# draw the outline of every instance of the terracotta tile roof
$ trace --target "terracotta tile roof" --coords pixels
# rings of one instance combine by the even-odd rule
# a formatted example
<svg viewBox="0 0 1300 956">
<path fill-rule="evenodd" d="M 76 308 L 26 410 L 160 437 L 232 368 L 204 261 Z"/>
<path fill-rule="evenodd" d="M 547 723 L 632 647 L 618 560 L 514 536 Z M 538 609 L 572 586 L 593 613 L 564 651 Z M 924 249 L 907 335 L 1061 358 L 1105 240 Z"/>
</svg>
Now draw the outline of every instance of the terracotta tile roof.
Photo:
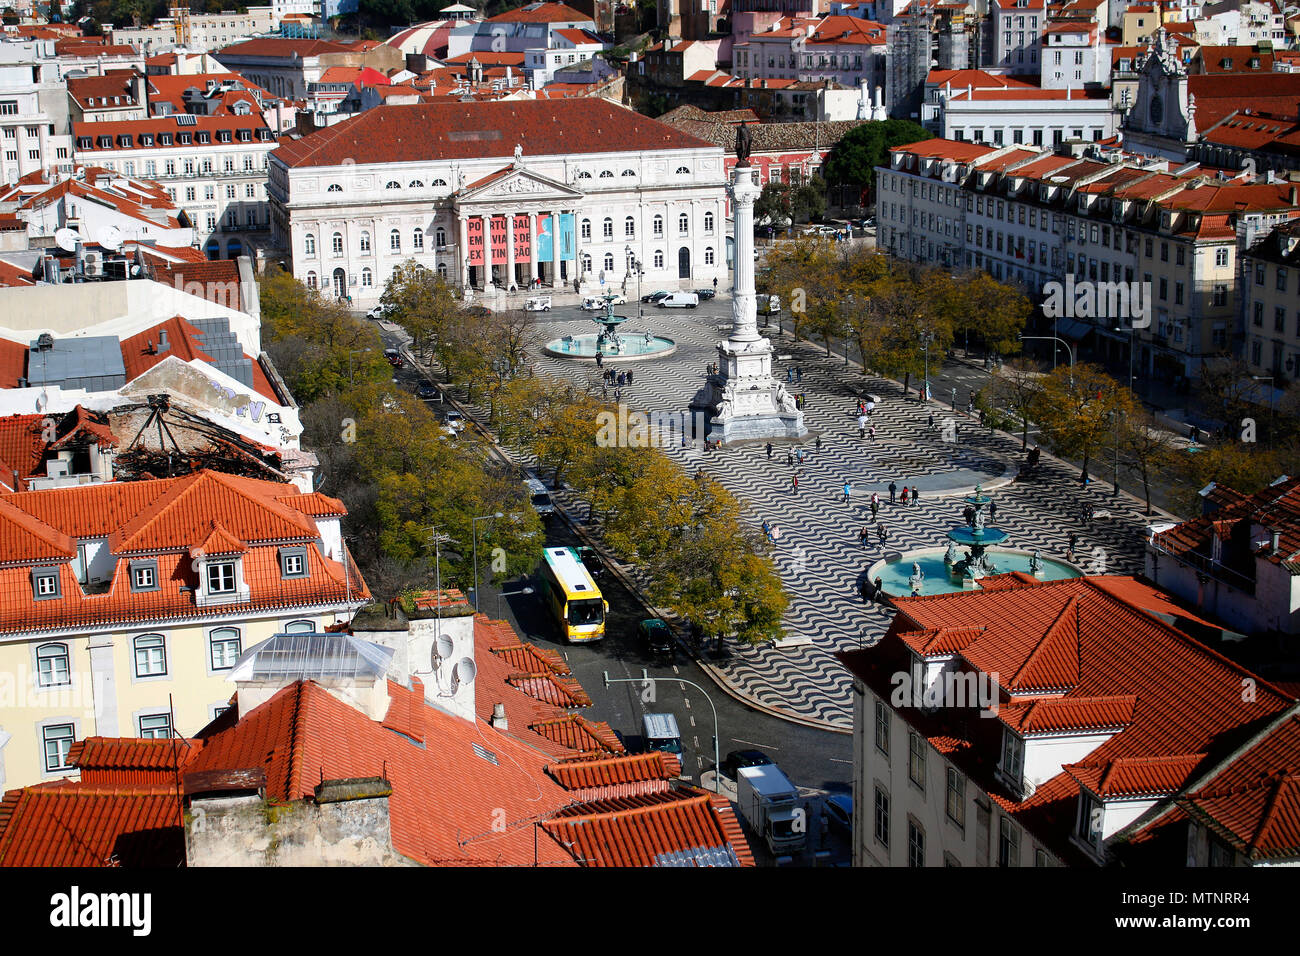
<svg viewBox="0 0 1300 956">
<path fill-rule="evenodd" d="M 189 772 L 230 769 L 263 768 L 269 800 L 292 801 L 312 796 L 319 780 L 383 776 L 393 785 L 389 805 L 394 850 L 425 865 L 465 864 L 526 865 L 573 865 L 573 857 L 554 841 L 534 841 L 532 821 L 571 802 L 568 793 L 546 774 L 544 756 L 481 722 L 471 723 L 423 704 L 422 691 L 406 691 L 390 683 L 390 690 L 421 697 L 403 706 L 422 709 L 426 740 L 437 743 L 426 747 L 389 730 L 310 682 L 289 685 L 227 729 L 201 733 L 203 748 L 189 765 Z M 504 831 L 493 825 L 502 818 L 507 823 Z"/>
<path fill-rule="evenodd" d="M 754 862 L 729 802 L 724 798 L 691 788 L 595 802 L 564 810 L 541 824 L 560 843 L 572 846 L 575 856 L 583 866 L 752 866 Z"/>
<path fill-rule="evenodd" d="M 228 131 L 235 132 L 246 129 L 255 131 L 253 141 L 241 144 L 250 147 L 269 141 L 258 138 L 257 130 L 267 130 L 275 137 L 260 114 L 247 115 L 194 115 L 194 124 L 180 127 L 174 117 L 154 117 L 133 120 L 73 122 L 72 129 L 73 140 L 89 137 L 91 141 L 89 146 L 74 144 L 78 157 L 99 152 L 108 153 L 125 149 L 138 150 L 171 149 L 176 147 L 162 146 L 157 137 L 160 133 L 188 133 Z M 232 145 L 219 142 L 218 137 L 211 134 L 209 144 L 200 143 L 195 135 L 189 146 L 202 149 L 211 146 Z M 142 146 L 140 134 L 155 134 L 154 146 Z M 119 145 L 117 137 L 122 135 L 131 136 L 130 146 Z M 112 145 L 100 145 L 100 136 L 112 137 Z"/>
<path fill-rule="evenodd" d="M 1009 691 L 1026 693 L 1050 691 L 1066 692 L 1077 686 L 1079 677 L 1079 601 L 1076 595 L 1070 598 L 1006 685 Z"/>
<path fill-rule="evenodd" d="M 535 672 L 547 670 L 559 675 L 567 675 L 571 673 L 569 666 L 557 651 L 550 649 L 544 649 L 525 642 L 508 646 L 491 648 L 491 652 L 498 656 L 516 670 Z"/>
<path fill-rule="evenodd" d="M 84 109 L 120 109 L 136 105 L 133 93 L 133 79 L 137 74 L 132 70 L 110 70 L 101 76 L 69 77 L 65 81 L 69 96 Z"/>
<path fill-rule="evenodd" d="M 471 103 L 447 102 L 379 106 L 341 123 L 280 144 L 272 155 L 290 167 L 335 166 L 348 161 L 362 164 L 460 159 L 510 158 L 517 143 L 527 156 L 578 153 L 582 154 L 696 148 L 709 144 L 670 127 L 597 98 L 583 98 L 542 102 L 518 101 Z"/>
<path fill-rule="evenodd" d="M 557 745 L 561 754 L 617 754 L 626 752 L 625 747 L 607 723 L 592 721 L 580 715 L 565 715 L 529 724 L 528 729 L 537 735 Z"/>
<path fill-rule="evenodd" d="M 978 638 L 984 628 L 978 627 L 946 627 L 914 632 L 900 633 L 899 638 L 923 656 L 944 656 L 960 650 L 972 643 Z"/>
<path fill-rule="evenodd" d="M 217 518 L 211 518 L 210 523 L 210 530 L 206 536 L 188 551 L 191 557 L 196 559 L 204 555 L 222 556 L 243 554 L 248 550 L 246 545 L 240 540 L 231 535 L 221 524 Z"/>
<path fill-rule="evenodd" d="M 1166 552 L 1177 555 L 1196 553 L 1209 557 L 1212 539 L 1217 531 L 1227 553 L 1229 540 L 1239 533 L 1249 538 L 1256 537 L 1251 529 L 1257 526 L 1279 533 L 1279 548 L 1274 553 L 1270 540 L 1266 551 L 1258 556 L 1275 564 L 1291 560 L 1300 549 L 1300 475 L 1262 489 L 1253 495 L 1245 496 L 1221 485 L 1216 490 L 1221 504 L 1208 515 L 1184 522 L 1153 537 L 1153 545 Z M 1247 556 L 1239 554 L 1225 554 L 1224 562 L 1241 574 L 1254 575 Z"/>
<path fill-rule="evenodd" d="M 558 22 L 591 22 L 591 16 L 565 4 L 557 2 L 543 2 L 531 4 L 490 17 L 487 22 L 553 23 Z"/>
<path fill-rule="evenodd" d="M 1217 772 L 1206 784 L 1179 801 L 1179 805 L 1188 815 L 1201 822 L 1253 861 L 1300 857 L 1300 716 L 1293 715 Z"/>
<path fill-rule="evenodd" d="M 1107 762 L 1088 761 L 1066 766 L 1065 770 L 1076 780 L 1095 794 L 1103 798 L 1121 798 L 1167 796 L 1178 791 L 1206 759 L 1206 754 L 1177 755 L 1122 758 Z"/>
<path fill-rule="evenodd" d="M 115 865 L 160 867 L 177 867 L 185 862 L 180 802 L 175 786 L 102 786 L 63 782 L 7 792 L 0 804 L 0 867 L 97 867 Z"/>
<path fill-rule="evenodd" d="M 675 755 L 656 752 L 597 759 L 568 760 L 547 766 L 548 773 L 578 800 L 585 801 L 660 792 L 670 789 L 670 782 L 681 776 L 681 762 Z"/>
<path fill-rule="evenodd" d="M 1132 724 L 1137 698 L 1133 695 L 1120 695 L 1108 697 L 1040 699 L 1025 703 L 1002 705 L 997 716 L 1005 724 L 1024 736 L 1086 731 L 1118 731 Z"/>
<path fill-rule="evenodd" d="M 522 51 L 471 51 L 442 61 L 449 66 L 455 65 L 462 66 L 475 61 L 484 66 L 519 66 L 525 62 L 526 54 Z"/>
<path fill-rule="evenodd" d="M 954 89 L 970 87 L 991 89 L 996 88 L 1036 88 L 1031 84 L 1011 77 L 992 74 L 982 70 L 963 69 L 953 70 L 942 70 L 934 69 L 929 72 L 926 81 L 927 85 L 950 86 Z"/>
<path fill-rule="evenodd" d="M 318 492 L 313 493 L 277 496 L 276 500 L 306 515 L 314 517 L 324 517 L 329 516 L 344 517 L 347 513 L 346 508 L 341 501 Z"/>
<path fill-rule="evenodd" d="M 349 47 L 342 44 L 316 39 L 266 38 L 255 38 L 218 49 L 213 55 L 221 62 L 222 58 L 263 57 L 281 59 L 305 58 L 319 56 L 323 54 L 349 52 Z"/>
<path fill-rule="evenodd" d="M 914 707 L 897 707 L 901 716 L 943 752 L 1010 814 L 1066 862 L 1088 862 L 1068 841 L 1076 809 L 1078 781 L 1064 770 L 1041 784 L 1027 800 L 1011 794 L 993 775 L 1005 720 L 1031 734 L 1057 728 L 1114 726 L 1128 718 L 1127 727 L 1109 737 L 1080 763 L 1109 765 L 1115 761 L 1205 754 L 1221 761 L 1266 722 L 1293 705 L 1284 693 L 1126 598 L 1126 586 L 1103 587 L 1094 577 L 1002 587 L 998 590 L 895 599 L 898 612 L 887 638 L 873 649 L 840 653 L 839 658 L 882 699 L 891 699 L 891 674 L 907 669 L 912 651 L 898 636 L 953 626 L 983 625 L 979 639 L 959 652 L 964 668 L 999 675 L 1016 674 L 1070 604 L 1077 603 L 1079 672 L 1076 686 L 1063 696 L 1036 702 L 1003 699 L 999 721 L 970 720 L 950 707 L 929 713 Z M 1254 681 L 1256 695 L 1245 700 L 1240 690 L 1247 679 Z"/>
<path fill-rule="evenodd" d="M 81 782 L 86 784 L 171 786 L 175 790 L 178 780 L 178 770 L 197 753 L 197 748 L 188 741 L 179 739 L 114 738 L 90 737 L 73 743 L 68 758 L 70 764 L 78 768 Z"/>
<path fill-rule="evenodd" d="M 507 683 L 528 695 L 560 707 L 569 708 L 592 706 L 592 700 L 577 680 L 558 676 L 548 670 L 541 672 L 522 672 L 513 674 L 507 678 Z"/>
<path fill-rule="evenodd" d="M 67 535 L 42 523 L 4 499 L 0 497 L 0 562 L 7 564 L 13 563 L 34 564 L 63 561 L 75 557 L 77 553 L 77 542 Z"/>
<path fill-rule="evenodd" d="M 22 269 L 6 261 L 0 260 L 0 287 L 17 287 L 34 285 L 35 281 L 29 270 Z M 21 228 L 26 229 L 25 221 Z"/>
</svg>

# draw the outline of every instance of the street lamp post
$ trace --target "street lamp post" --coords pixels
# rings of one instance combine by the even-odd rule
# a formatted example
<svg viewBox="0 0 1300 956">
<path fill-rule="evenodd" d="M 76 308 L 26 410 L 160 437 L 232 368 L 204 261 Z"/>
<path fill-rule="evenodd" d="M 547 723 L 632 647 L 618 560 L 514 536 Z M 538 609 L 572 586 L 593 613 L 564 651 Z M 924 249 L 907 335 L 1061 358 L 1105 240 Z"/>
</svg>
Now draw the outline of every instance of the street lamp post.
<svg viewBox="0 0 1300 956">
<path fill-rule="evenodd" d="M 501 620 L 500 612 L 501 610 L 501 600 L 503 596 L 526 595 L 530 595 L 534 593 L 534 589 L 527 586 L 519 590 L 507 592 L 499 591 L 496 597 L 496 610 L 497 612 L 496 619 Z"/>
<path fill-rule="evenodd" d="M 638 315 L 639 319 L 644 319 L 644 304 L 641 300 L 642 292 L 642 277 L 643 269 L 641 261 L 637 259 L 630 245 L 626 245 L 625 251 L 629 264 L 629 268 L 636 270 L 637 283 Z"/>
<path fill-rule="evenodd" d="M 1075 363 L 1075 354 L 1072 348 L 1066 341 L 1055 335 L 1047 336 L 1026 336 L 1022 334 L 1018 337 L 1023 341 L 1036 340 L 1053 340 L 1066 349 L 1070 360 L 1070 374 L 1069 383 L 1072 388 L 1074 383 L 1073 376 L 1073 371 Z M 1054 362 L 1056 352 L 1054 348 Z"/>
<path fill-rule="evenodd" d="M 714 767 L 715 779 L 715 792 L 721 793 L 720 780 L 719 724 L 716 709 L 710 696 L 704 689 L 694 682 L 675 676 L 671 678 L 653 678 L 648 675 L 648 671 L 643 669 L 642 678 L 610 678 L 608 671 L 603 672 L 604 685 L 607 690 L 611 683 L 625 682 L 634 683 L 656 683 L 661 680 L 677 682 L 691 686 L 705 696 L 713 712 L 715 727 L 714 739 L 715 763 Z"/>
<path fill-rule="evenodd" d="M 1112 409 L 1111 414 L 1114 419 L 1115 429 L 1115 452 L 1112 496 L 1117 498 L 1119 493 L 1118 477 L 1119 467 L 1120 427 L 1121 414 L 1119 409 Z"/>
<path fill-rule="evenodd" d="M 929 401 L 930 397 L 930 388 L 928 378 L 928 351 L 934 337 L 933 333 L 929 330 L 924 330 L 920 334 L 925 360 L 925 368 L 923 386 L 923 401 Z"/>
<path fill-rule="evenodd" d="M 473 605 L 476 611 L 478 610 L 479 580 L 478 574 L 477 553 L 477 522 L 484 520 L 497 519 L 504 517 L 503 512 L 497 512 L 490 515 L 472 518 L 473 557 L 474 571 L 474 598 Z"/>
<path fill-rule="evenodd" d="M 349 381 L 350 385 L 355 384 L 353 355 L 371 352 L 373 348 L 367 347 L 362 349 L 348 350 L 349 358 Z"/>
</svg>

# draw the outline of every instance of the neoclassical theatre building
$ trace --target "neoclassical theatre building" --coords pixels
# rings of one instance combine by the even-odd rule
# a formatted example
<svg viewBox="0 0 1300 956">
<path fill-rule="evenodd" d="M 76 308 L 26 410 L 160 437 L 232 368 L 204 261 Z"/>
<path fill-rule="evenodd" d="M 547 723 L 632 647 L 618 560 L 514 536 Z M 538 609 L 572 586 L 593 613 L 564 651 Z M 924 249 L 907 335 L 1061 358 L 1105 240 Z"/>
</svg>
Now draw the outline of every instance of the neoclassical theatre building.
<svg viewBox="0 0 1300 956">
<path fill-rule="evenodd" d="M 605 286 L 637 292 L 635 262 L 642 264 L 642 290 L 693 288 L 729 281 L 723 151 L 719 147 L 599 98 L 555 101 L 450 102 L 377 107 L 343 123 L 285 142 L 270 155 L 269 190 L 274 244 L 291 254 L 293 275 L 305 283 L 360 304 L 377 300 L 394 269 L 411 257 L 464 287 L 525 290 L 534 278 L 547 288 L 570 286 L 579 277 L 585 289 Z"/>
</svg>

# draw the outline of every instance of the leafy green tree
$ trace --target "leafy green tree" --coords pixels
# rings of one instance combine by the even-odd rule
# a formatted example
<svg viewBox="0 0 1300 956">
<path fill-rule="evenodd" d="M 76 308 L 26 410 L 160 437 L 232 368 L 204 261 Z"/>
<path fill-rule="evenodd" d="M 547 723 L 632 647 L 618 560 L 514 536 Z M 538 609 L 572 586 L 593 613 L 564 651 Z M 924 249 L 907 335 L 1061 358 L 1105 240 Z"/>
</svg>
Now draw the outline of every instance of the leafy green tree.
<svg viewBox="0 0 1300 956">
<path fill-rule="evenodd" d="M 1043 387 L 1042 383 L 1043 375 L 1035 362 L 1028 358 L 1016 357 L 1005 363 L 980 394 L 989 410 L 1005 410 L 1019 422 L 1022 434 L 1022 451 L 1028 448 L 1028 429 Z"/>
<path fill-rule="evenodd" d="M 1096 365 L 1084 364 L 1073 367 L 1060 366 L 1042 378 L 1041 390 L 1033 407 L 1033 417 L 1040 425 L 1045 440 L 1055 453 L 1066 457 L 1082 459 L 1082 481 L 1086 484 L 1089 479 L 1089 468 L 1092 458 L 1110 444 L 1115 429 L 1113 414 L 1133 416 L 1137 413 L 1135 397 Z"/>
<path fill-rule="evenodd" d="M 388 318 L 403 327 L 412 337 L 412 351 L 423 357 L 445 336 L 451 323 L 460 317 L 462 304 L 460 298 L 441 276 L 411 258 L 400 265 L 387 282 L 380 301 L 389 310 Z"/>
<path fill-rule="evenodd" d="M 832 149 L 823 168 L 823 175 L 827 183 L 834 185 L 858 185 L 864 190 L 872 189 L 875 179 L 875 168 L 888 162 L 889 149 L 933 138 L 933 134 L 920 125 L 907 120 L 891 120 L 868 122 L 849 131 Z"/>
</svg>

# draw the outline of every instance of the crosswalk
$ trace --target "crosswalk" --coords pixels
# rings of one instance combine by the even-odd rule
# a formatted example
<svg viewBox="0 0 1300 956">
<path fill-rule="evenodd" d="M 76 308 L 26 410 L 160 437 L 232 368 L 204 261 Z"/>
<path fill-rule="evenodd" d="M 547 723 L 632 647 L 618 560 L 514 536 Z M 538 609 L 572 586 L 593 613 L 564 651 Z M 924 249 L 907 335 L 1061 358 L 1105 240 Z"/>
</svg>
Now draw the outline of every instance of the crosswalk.
<svg viewBox="0 0 1300 956">
<path fill-rule="evenodd" d="M 840 727 L 851 727 L 851 681 L 830 653 L 876 642 L 889 626 L 890 612 L 863 602 L 858 588 L 866 568 L 885 553 L 872 534 L 870 545 L 860 545 L 858 531 L 872 522 L 867 500 L 873 489 L 882 495 L 880 521 L 889 531 L 888 551 L 944 545 L 947 530 L 962 523 L 960 500 L 944 493 L 1000 478 L 1008 463 L 1020 458 L 1019 442 L 981 429 L 967 416 L 903 399 L 898 384 L 865 375 L 813 346 L 785 340 L 776 351 L 791 358 L 775 365 L 783 380 L 787 363 L 803 371 L 802 381 L 788 387 L 806 392 L 805 418 L 810 434 L 800 443 L 776 442 L 770 459 L 762 442 L 711 450 L 674 443 L 662 449 L 691 473 L 702 467 L 748 505 L 748 519 L 756 526 L 765 520 L 782 530 L 774 555 L 791 602 L 784 621 L 787 635 L 806 639 L 782 647 L 741 648 L 721 667 L 732 687 L 764 705 Z M 997 525 L 1010 533 L 1007 547 L 1040 548 L 1044 556 L 1064 557 L 1071 533 L 1079 535 L 1075 560 L 1094 573 L 1133 573 L 1141 569 L 1143 519 L 1129 500 L 1080 489 L 1076 471 L 1046 459 L 1036 480 L 1005 485 L 996 491 Z M 647 412 L 683 410 L 703 380 L 706 365 L 715 359 L 716 319 L 647 316 L 647 329 L 674 338 L 680 347 L 672 357 L 633 364 L 634 382 L 623 389 L 623 400 L 633 409 Z M 592 366 L 539 355 L 534 362 L 537 372 L 587 382 Z M 869 392 L 882 398 L 874 413 L 875 442 L 858 438 L 857 397 Z M 888 504 L 889 482 L 922 488 L 919 505 Z M 586 330 L 589 322 L 551 319 L 538 329 L 545 338 Z M 1080 515 L 1085 502 L 1110 513 L 1088 525 Z M 807 452 L 803 465 L 787 465 L 786 451 L 797 447 Z M 941 428 L 951 418 L 956 441 L 945 441 Z M 935 433 L 926 428 L 931 408 L 937 417 Z M 842 500 L 845 481 L 854 485 L 849 502 Z M 799 475 L 797 492 L 790 478 Z"/>
</svg>

